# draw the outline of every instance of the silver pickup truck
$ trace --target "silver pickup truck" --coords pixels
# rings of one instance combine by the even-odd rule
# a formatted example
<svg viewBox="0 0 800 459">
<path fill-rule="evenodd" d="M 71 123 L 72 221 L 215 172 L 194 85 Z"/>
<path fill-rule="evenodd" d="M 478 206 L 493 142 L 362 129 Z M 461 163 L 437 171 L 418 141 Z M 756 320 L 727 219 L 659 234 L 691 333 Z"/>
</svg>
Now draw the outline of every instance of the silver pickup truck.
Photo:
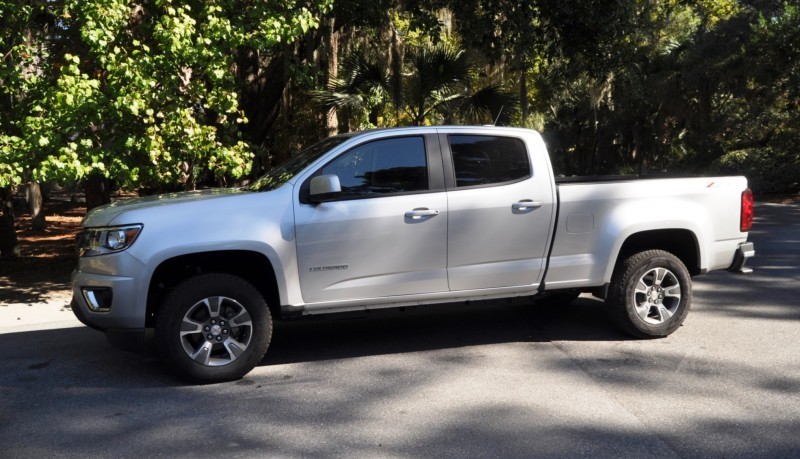
<svg viewBox="0 0 800 459">
<path fill-rule="evenodd" d="M 247 188 L 178 193 L 116 202 L 89 212 L 77 241 L 81 256 L 73 277 L 73 311 L 83 323 L 105 332 L 111 343 L 122 348 L 140 347 L 151 334 L 162 357 L 179 375 L 193 382 L 214 382 L 241 378 L 263 359 L 270 341 L 275 318 L 447 302 L 520 296 L 566 304 L 585 291 L 605 300 L 611 320 L 629 334 L 643 338 L 668 336 L 683 323 L 691 304 L 691 276 L 722 269 L 741 272 L 755 248 L 747 240 L 753 217 L 753 199 L 744 177 L 668 178 L 637 179 L 630 177 L 555 179 L 542 137 L 527 129 L 486 127 L 421 127 L 366 131 L 327 138 L 290 159 Z"/>
</svg>

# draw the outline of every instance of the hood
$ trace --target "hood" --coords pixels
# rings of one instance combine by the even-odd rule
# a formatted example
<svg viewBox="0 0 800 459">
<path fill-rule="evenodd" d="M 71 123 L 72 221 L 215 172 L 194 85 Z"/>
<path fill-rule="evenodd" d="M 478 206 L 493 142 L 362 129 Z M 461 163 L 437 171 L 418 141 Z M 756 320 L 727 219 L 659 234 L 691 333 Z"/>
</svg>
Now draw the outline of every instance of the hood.
<svg viewBox="0 0 800 459">
<path fill-rule="evenodd" d="M 108 226 L 118 216 L 125 212 L 135 210 L 164 206 L 181 203 L 202 201 L 247 193 L 239 189 L 216 188 L 204 190 L 164 194 L 117 201 L 91 210 L 82 221 L 82 227 L 97 227 Z M 123 222 L 127 223 L 139 223 L 137 222 Z"/>
</svg>

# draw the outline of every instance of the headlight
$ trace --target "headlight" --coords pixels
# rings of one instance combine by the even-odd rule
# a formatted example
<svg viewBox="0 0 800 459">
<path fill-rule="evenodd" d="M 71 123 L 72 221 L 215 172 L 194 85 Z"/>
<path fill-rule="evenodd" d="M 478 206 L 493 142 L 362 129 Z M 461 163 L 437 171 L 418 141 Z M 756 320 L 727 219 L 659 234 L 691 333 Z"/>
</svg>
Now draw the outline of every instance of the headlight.
<svg viewBox="0 0 800 459">
<path fill-rule="evenodd" d="M 78 234 L 76 238 L 76 245 L 81 256 L 94 256 L 118 252 L 127 249 L 136 239 L 143 227 L 144 226 L 140 224 L 116 227 L 102 228 L 89 228 Z"/>
</svg>

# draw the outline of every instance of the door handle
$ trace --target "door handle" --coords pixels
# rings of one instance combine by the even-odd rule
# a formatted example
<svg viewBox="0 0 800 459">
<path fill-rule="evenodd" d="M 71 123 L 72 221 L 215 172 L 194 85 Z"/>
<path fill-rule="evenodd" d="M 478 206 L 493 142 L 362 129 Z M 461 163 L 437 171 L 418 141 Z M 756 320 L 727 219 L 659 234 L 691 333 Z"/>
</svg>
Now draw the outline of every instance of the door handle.
<svg viewBox="0 0 800 459">
<path fill-rule="evenodd" d="M 543 206 L 545 204 L 541 201 L 536 201 L 528 199 L 524 199 L 512 204 L 512 209 L 521 211 L 525 210 L 538 208 Z"/>
<path fill-rule="evenodd" d="M 412 210 L 405 212 L 405 217 L 410 219 L 417 220 L 421 219 L 425 217 L 431 217 L 439 214 L 441 212 L 438 210 L 433 210 L 426 208 L 416 208 Z"/>
</svg>

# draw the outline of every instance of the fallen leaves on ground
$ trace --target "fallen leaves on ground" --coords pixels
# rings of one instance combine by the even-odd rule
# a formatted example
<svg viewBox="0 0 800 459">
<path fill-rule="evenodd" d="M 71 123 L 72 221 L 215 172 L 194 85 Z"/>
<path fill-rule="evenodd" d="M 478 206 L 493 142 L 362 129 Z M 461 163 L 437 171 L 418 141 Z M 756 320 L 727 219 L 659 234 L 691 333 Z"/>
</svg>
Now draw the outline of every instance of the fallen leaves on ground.
<svg viewBox="0 0 800 459">
<path fill-rule="evenodd" d="M 58 196 L 44 204 L 46 230 L 33 230 L 30 215 L 26 213 L 16 216 L 17 235 L 22 255 L 16 260 L 0 260 L 0 305 L 15 303 L 35 303 L 41 301 L 51 292 L 57 290 L 68 290 L 70 286 L 70 275 L 77 262 L 77 255 L 74 242 L 81 220 L 86 212 L 85 205 L 73 201 L 68 197 Z"/>
</svg>

